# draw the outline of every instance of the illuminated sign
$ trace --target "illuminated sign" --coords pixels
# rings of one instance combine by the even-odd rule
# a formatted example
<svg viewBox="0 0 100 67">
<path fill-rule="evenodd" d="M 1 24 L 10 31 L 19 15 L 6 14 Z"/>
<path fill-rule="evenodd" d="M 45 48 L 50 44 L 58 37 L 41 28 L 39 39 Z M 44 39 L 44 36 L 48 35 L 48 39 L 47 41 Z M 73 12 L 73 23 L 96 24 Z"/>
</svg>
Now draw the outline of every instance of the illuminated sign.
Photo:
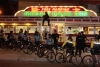
<svg viewBox="0 0 100 67">
<path fill-rule="evenodd" d="M 31 7 L 33 8 L 28 8 L 27 11 L 29 9 L 29 11 L 36 12 L 49 12 L 47 11 L 54 12 L 61 12 L 74 11 L 84 11 L 84 9 L 77 7 L 39 7 L 35 8 L 37 7 Z"/>
<path fill-rule="evenodd" d="M 84 16 L 82 17 L 88 16 L 88 12 L 84 11 L 80 12 L 48 12 L 48 15 L 52 17 L 67 17 L 67 16 L 69 17 L 74 16 L 76 17 L 81 16 L 79 17 Z M 39 17 L 37 16 L 42 17 L 44 14 L 44 12 L 32 12 L 26 11 L 25 13 L 24 11 L 24 16 L 32 16 Z"/>
<path fill-rule="evenodd" d="M 85 9 L 84 7 L 78 6 L 32 6 L 28 7 L 23 10 L 18 11 L 15 15 L 15 16 L 19 16 L 30 17 L 41 17 L 46 13 L 44 12 L 48 12 L 48 15 L 51 17 L 85 17 L 96 16 L 98 15 L 94 12 L 90 10 Z"/>
</svg>

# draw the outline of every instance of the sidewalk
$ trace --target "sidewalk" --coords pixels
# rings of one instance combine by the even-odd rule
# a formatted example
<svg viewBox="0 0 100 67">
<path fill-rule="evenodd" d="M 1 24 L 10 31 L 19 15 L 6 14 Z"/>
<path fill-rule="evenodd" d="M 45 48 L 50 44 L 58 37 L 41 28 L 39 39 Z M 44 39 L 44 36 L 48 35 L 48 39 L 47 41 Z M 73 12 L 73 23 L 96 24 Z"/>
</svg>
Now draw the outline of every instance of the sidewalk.
<svg viewBox="0 0 100 67">
<path fill-rule="evenodd" d="M 21 50 L 21 52 L 14 51 L 9 49 L 8 50 L 2 49 L 0 49 L 0 60 L 9 60 L 22 61 L 46 61 L 48 60 L 44 57 L 40 58 L 36 55 L 33 53 L 32 55 L 24 54 Z"/>
<path fill-rule="evenodd" d="M 2 49 L 0 47 L 0 60 L 9 60 L 22 61 L 49 61 L 44 57 L 40 58 L 36 55 L 35 54 L 34 52 L 32 55 L 26 54 L 21 51 L 21 52 L 14 51 L 9 49 L 8 50 Z M 82 57 L 85 55 L 89 55 L 91 53 L 84 53 L 83 52 Z M 59 52 L 60 52 L 60 51 L 59 50 Z"/>
</svg>

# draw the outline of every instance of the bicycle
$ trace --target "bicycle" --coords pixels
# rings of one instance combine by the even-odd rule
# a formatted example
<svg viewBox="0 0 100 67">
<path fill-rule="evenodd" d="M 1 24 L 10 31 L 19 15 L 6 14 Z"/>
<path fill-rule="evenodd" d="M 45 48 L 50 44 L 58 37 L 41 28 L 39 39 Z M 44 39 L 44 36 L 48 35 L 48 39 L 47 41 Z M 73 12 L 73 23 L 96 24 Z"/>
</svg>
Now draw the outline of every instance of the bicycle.
<svg viewBox="0 0 100 67">
<path fill-rule="evenodd" d="M 48 49 L 48 48 L 45 47 L 43 44 L 40 44 L 40 46 L 39 49 L 37 50 L 37 54 L 40 54 L 42 58 L 43 56 L 46 56 L 47 59 L 49 62 L 54 62 L 55 61 L 55 54 L 53 48 Z M 39 57 L 40 57 L 40 56 Z"/>
<path fill-rule="evenodd" d="M 82 63 L 82 57 L 77 54 L 77 55 L 74 54 L 72 50 L 67 49 L 65 52 L 64 48 L 62 53 L 60 52 L 59 51 L 56 55 L 56 62 L 60 63 L 64 63 L 67 62 L 68 64 L 68 62 L 73 64 L 74 65 L 78 66 L 79 65 Z"/>
<path fill-rule="evenodd" d="M 90 50 L 91 54 L 92 55 L 86 55 L 84 56 L 82 61 L 84 66 L 88 67 L 92 67 L 96 65 L 96 61 L 94 60 L 97 60 L 94 54 L 94 49 L 92 49 Z M 98 54 L 100 57 L 100 50 Z M 100 60 L 100 59 L 98 60 L 99 62 Z"/>
</svg>

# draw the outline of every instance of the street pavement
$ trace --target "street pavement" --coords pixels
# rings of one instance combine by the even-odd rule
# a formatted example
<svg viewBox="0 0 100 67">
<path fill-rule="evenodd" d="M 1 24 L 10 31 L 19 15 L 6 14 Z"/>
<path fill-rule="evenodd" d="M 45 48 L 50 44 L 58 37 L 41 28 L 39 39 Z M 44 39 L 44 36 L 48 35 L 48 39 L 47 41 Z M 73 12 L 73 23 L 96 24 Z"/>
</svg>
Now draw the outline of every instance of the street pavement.
<svg viewBox="0 0 100 67">
<path fill-rule="evenodd" d="M 37 57 L 38 56 L 33 53 L 32 55 L 24 54 L 23 52 L 19 52 L 8 49 L 9 50 L 1 49 L 0 50 L 0 67 L 85 67 L 83 65 L 77 66 L 75 66 L 70 63 L 65 63 L 59 64 L 55 62 L 53 63 L 48 62 L 46 58 L 45 57 L 41 58 Z M 99 64 L 97 65 L 96 66 L 96 67 L 100 67 L 100 64 Z M 90 53 L 86 53 L 81 56 L 83 56 L 87 54 L 88 54 Z"/>
</svg>

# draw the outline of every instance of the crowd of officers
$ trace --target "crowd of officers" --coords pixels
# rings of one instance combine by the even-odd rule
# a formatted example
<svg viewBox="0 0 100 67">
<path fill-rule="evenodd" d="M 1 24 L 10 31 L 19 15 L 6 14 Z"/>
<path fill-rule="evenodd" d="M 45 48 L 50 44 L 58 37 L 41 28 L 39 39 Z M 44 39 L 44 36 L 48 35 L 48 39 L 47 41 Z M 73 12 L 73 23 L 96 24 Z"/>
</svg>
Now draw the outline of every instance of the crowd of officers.
<svg viewBox="0 0 100 67">
<path fill-rule="evenodd" d="M 39 32 L 39 31 L 36 30 L 33 36 L 34 40 L 36 45 L 40 44 L 38 43 L 46 44 L 50 47 L 48 48 L 52 48 L 53 45 L 55 49 L 59 49 L 57 48 L 58 44 L 59 35 L 55 29 L 54 31 L 51 35 L 46 29 L 42 32 L 42 36 Z M 76 55 L 79 51 L 79 56 L 81 56 L 82 51 L 85 52 L 84 49 L 86 46 L 86 40 L 88 40 L 86 36 L 85 37 L 83 30 L 81 33 L 80 31 L 76 37 L 76 41 L 73 41 L 72 35 L 71 34 L 69 35 L 67 40 L 63 43 L 62 47 L 66 46 L 67 45 L 67 49 L 68 47 L 70 51 L 71 49 L 74 53 L 74 47 L 76 49 L 75 53 Z M 29 36 L 27 31 L 24 31 L 24 33 L 23 33 L 23 29 L 20 29 L 18 35 L 18 40 L 21 41 L 27 45 L 28 39 Z M 10 42 L 16 39 L 14 34 L 13 31 L 10 31 L 10 32 L 7 37 L 7 40 Z M 4 31 L 2 29 L 0 32 L 0 41 L 2 41 L 2 43 L 5 39 L 4 35 Z M 95 36 L 93 37 L 95 37 L 94 41 L 99 41 L 100 37 L 100 30 L 98 36 L 96 33 Z M 94 43 L 93 45 L 94 42 L 91 42 L 91 46 L 89 47 L 93 48 Z M 98 49 L 93 50 L 96 52 L 94 53 L 98 53 L 99 49 L 97 50 Z M 43 40 L 42 42 L 42 38 L 43 36 Z M 70 43 L 71 41 L 72 43 L 71 45 Z M 68 45 L 68 43 L 70 45 L 69 47 Z"/>
</svg>

